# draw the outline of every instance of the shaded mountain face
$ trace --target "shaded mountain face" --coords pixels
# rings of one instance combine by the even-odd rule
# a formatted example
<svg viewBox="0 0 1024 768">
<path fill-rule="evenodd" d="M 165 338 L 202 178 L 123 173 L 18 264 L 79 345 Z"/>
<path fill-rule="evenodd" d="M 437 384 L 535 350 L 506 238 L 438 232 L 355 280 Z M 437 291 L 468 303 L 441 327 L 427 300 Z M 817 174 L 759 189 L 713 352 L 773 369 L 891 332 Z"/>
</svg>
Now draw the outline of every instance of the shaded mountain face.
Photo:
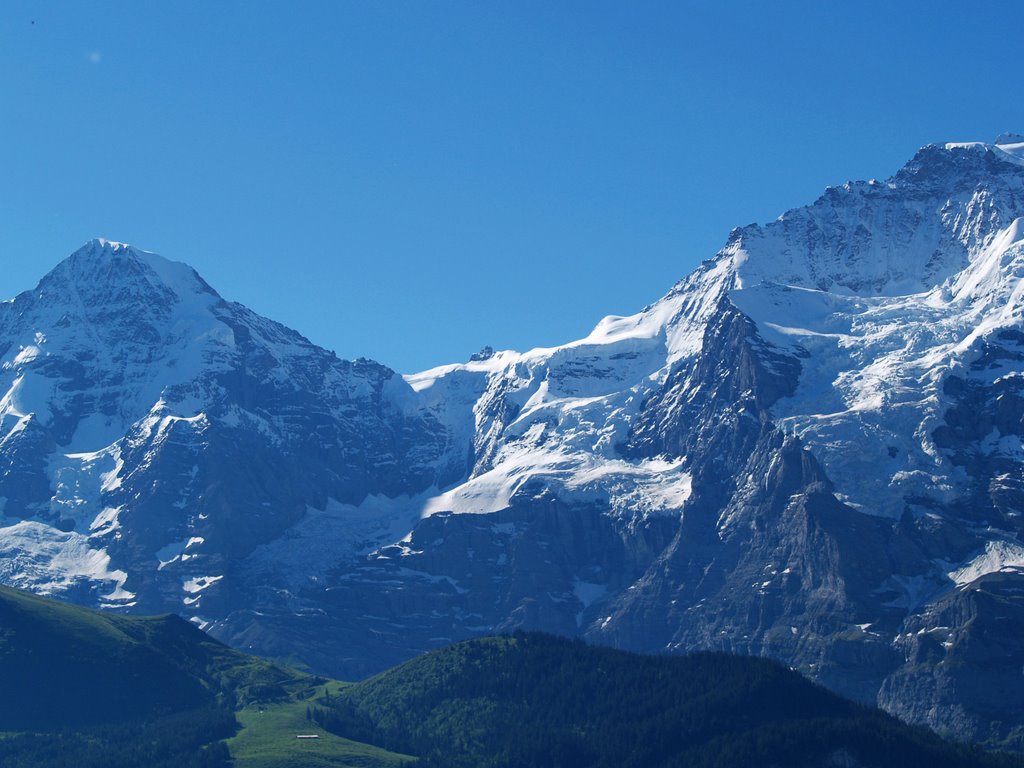
<svg viewBox="0 0 1024 768">
<path fill-rule="evenodd" d="M 189 268 L 127 246 L 96 240 L 71 256 L 30 292 L 0 305 L 0 580 L 116 611 L 176 610 L 230 644 L 269 655 L 296 658 L 340 678 L 360 677 L 447 642 L 513 628 L 542 629 L 641 651 L 726 650 L 780 659 L 835 689 L 908 718 L 975 739 L 1015 740 L 1024 724 L 1022 522 L 1024 386 L 1024 139 L 1002 136 L 997 144 L 929 145 L 889 180 L 845 184 L 769 224 L 735 230 L 722 250 L 635 317 L 606 317 L 588 337 L 558 348 L 478 354 L 470 361 L 403 377 L 371 361 L 342 362 L 294 332 L 222 299 Z"/>
</svg>

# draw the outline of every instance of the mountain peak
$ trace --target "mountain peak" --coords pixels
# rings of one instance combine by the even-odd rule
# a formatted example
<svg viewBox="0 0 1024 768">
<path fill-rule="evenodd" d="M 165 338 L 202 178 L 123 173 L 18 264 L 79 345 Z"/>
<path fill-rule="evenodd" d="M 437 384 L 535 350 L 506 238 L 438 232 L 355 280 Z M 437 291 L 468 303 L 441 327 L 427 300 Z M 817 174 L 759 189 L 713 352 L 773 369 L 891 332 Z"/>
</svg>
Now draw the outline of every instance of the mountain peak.
<svg viewBox="0 0 1024 768">
<path fill-rule="evenodd" d="M 115 252 L 124 250 L 137 252 L 139 250 L 129 244 L 110 240 L 100 237 L 96 237 L 91 240 L 80 248 L 76 253 L 81 251 L 100 252 L 104 251 Z"/>
<path fill-rule="evenodd" d="M 181 301 L 200 295 L 221 298 L 193 268 L 184 263 L 172 261 L 129 244 L 97 237 L 87 242 L 54 268 L 39 284 L 39 289 L 60 285 L 72 285 L 83 299 L 111 293 L 127 286 L 132 286 L 132 293 L 143 292 L 172 293 Z"/>
<path fill-rule="evenodd" d="M 119 242 L 100 237 L 96 237 L 88 241 L 69 255 L 65 261 L 71 261 L 78 265 L 118 262 L 123 263 L 127 261 L 147 263 L 151 257 L 161 258 L 153 254 L 145 251 L 127 243 Z"/>
<path fill-rule="evenodd" d="M 1024 165 L 1024 137 L 1014 133 L 1002 133 L 991 143 L 975 141 L 967 142 L 947 142 L 939 147 L 949 152 L 954 152 L 961 150 L 974 151 L 986 154 L 990 153 L 999 160 L 1018 165 Z"/>
</svg>

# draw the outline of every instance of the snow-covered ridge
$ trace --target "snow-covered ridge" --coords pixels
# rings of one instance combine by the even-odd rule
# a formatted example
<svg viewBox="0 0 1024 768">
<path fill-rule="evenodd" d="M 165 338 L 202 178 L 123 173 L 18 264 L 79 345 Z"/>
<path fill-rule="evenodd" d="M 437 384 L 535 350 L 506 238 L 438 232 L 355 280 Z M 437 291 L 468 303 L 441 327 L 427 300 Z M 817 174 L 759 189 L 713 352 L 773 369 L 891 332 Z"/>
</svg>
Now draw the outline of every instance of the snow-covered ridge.
<svg viewBox="0 0 1024 768">
<path fill-rule="evenodd" d="M 724 297 L 753 319 L 765 340 L 802 358 L 803 373 L 796 394 L 774 408 L 779 422 L 802 438 L 824 464 L 843 498 L 866 513 L 899 516 L 908 494 L 947 500 L 954 492 L 946 459 L 929 437 L 946 406 L 940 392 L 944 376 L 969 362 L 976 340 L 1020 321 L 1022 284 L 1017 266 L 1024 201 L 1024 175 L 1018 162 L 1024 140 L 1010 136 L 991 144 L 950 144 L 925 147 L 905 170 L 885 182 L 854 182 L 830 189 L 815 204 L 783 213 L 776 222 L 735 231 L 724 249 L 653 305 L 634 316 L 604 318 L 587 337 L 558 347 L 499 353 L 486 360 L 446 366 L 405 377 L 416 391 L 447 403 L 446 419 L 474 435 L 477 463 L 465 486 L 449 490 L 427 509 L 492 510 L 508 503 L 509 489 L 546 475 L 548 466 L 583 468 L 598 455 L 612 462 L 646 398 L 661 386 L 670 372 L 701 352 L 707 324 Z"/>
<path fill-rule="evenodd" d="M 1011 571 L 1024 572 L 1024 547 L 1012 541 L 993 540 L 986 543 L 985 549 L 972 560 L 955 570 L 948 573 L 949 578 L 960 587 L 967 586 L 980 578 L 989 574 Z"/>
<path fill-rule="evenodd" d="M 1003 133 L 993 143 L 975 142 L 958 142 L 947 143 L 943 146 L 948 150 L 965 149 L 991 152 L 1001 160 L 1017 164 L 1024 165 L 1024 136 L 1012 133 Z"/>
</svg>

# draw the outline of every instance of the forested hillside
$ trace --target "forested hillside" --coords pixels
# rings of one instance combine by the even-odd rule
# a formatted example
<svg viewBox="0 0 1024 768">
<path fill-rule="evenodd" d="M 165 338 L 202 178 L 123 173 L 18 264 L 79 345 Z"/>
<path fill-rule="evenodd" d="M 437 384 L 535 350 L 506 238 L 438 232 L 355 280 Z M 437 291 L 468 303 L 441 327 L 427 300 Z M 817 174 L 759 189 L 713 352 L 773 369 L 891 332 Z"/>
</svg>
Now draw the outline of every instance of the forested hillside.
<svg viewBox="0 0 1024 768">
<path fill-rule="evenodd" d="M 874 768 L 1001 766 L 1024 766 L 1023 759 L 948 743 L 929 731 L 906 725 L 875 708 L 851 703 L 774 662 L 714 653 L 675 657 L 642 656 L 542 634 L 518 633 L 513 636 L 469 641 L 429 654 L 341 692 L 329 701 L 321 701 L 313 715 L 324 727 L 342 735 L 419 756 L 422 768 L 671 768 L 736 768 L 740 766 L 870 766 Z"/>
</svg>

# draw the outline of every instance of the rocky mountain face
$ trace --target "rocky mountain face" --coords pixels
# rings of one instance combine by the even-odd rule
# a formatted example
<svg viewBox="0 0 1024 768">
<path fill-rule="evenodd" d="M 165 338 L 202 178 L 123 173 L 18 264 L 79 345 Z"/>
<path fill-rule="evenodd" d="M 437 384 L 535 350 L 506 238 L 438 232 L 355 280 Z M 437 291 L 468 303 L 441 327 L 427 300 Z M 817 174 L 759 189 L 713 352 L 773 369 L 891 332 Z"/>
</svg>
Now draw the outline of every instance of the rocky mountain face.
<svg viewBox="0 0 1024 768">
<path fill-rule="evenodd" d="M 0 581 L 83 603 L 131 612 L 177 611 L 233 646 L 305 663 L 341 678 L 360 677 L 451 641 L 516 628 L 541 629 L 654 653 L 707 648 L 778 658 L 844 694 L 967 738 L 1020 744 L 1024 720 L 1024 519 L 1024 137 L 1004 136 L 994 142 L 927 146 L 890 180 L 849 183 L 765 225 L 735 230 L 722 250 L 635 317 L 606 317 L 585 340 L 523 353 L 486 350 L 469 361 L 403 377 L 372 361 L 344 362 L 286 328 L 222 299 L 188 267 L 124 245 L 95 240 L 62 263 L 34 289 L 0 306 Z"/>
<path fill-rule="evenodd" d="M 352 503 L 370 492 L 397 494 L 455 480 L 465 474 L 465 459 L 446 454 L 442 433 L 431 417 L 409 404 L 413 390 L 395 373 L 372 361 L 343 362 L 290 330 L 223 300 L 189 268 L 120 244 L 93 241 L 64 261 L 33 290 L 0 305 L 1 388 L 0 495 L 3 499 L 2 577 L 12 584 L 106 606 L 153 611 L 175 603 L 178 609 L 198 603 L 201 592 L 262 543 L 279 538 L 312 507 L 325 507 L 329 499 Z"/>
</svg>

